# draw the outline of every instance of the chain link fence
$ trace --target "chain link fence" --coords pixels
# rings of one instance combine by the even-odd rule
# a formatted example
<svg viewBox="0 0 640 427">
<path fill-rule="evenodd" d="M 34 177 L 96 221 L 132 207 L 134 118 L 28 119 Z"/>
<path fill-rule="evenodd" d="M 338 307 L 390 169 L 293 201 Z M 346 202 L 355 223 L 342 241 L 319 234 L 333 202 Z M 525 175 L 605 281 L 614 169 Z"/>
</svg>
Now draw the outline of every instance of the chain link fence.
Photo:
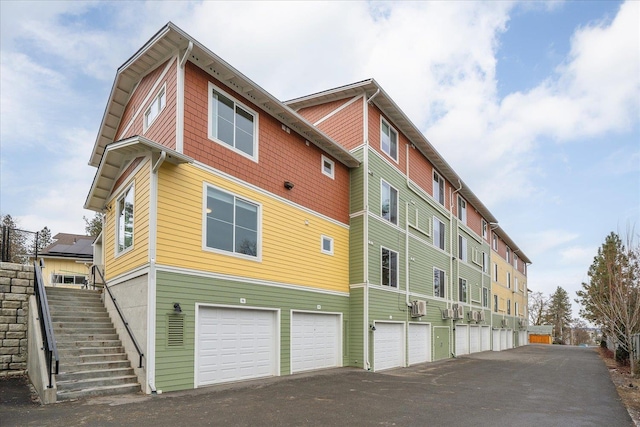
<svg viewBox="0 0 640 427">
<path fill-rule="evenodd" d="M 39 233 L 13 228 L 6 226 L 0 226 L 0 260 L 3 262 L 8 262 L 20 264 L 25 264 L 29 262 L 29 258 L 37 258 L 39 250 Z"/>
</svg>

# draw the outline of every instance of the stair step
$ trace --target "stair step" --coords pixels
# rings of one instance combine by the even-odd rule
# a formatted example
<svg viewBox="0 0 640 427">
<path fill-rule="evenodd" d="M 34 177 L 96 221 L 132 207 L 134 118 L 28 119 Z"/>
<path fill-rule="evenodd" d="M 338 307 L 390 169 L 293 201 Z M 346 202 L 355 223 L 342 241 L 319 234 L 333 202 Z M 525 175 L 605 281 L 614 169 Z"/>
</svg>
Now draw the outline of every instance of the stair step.
<svg viewBox="0 0 640 427">
<path fill-rule="evenodd" d="M 111 353 L 109 354 L 84 354 L 76 356 L 69 356 L 64 359 L 60 359 L 60 363 L 66 366 L 82 363 L 98 362 L 107 361 L 112 361 L 127 360 L 127 356 L 126 353 Z"/>
<path fill-rule="evenodd" d="M 106 347 L 108 346 L 101 347 L 95 346 L 93 347 L 86 347 L 64 348 L 59 348 L 58 351 L 60 358 L 72 357 L 82 355 L 109 354 L 124 353 L 124 348 L 121 346 Z"/>
<path fill-rule="evenodd" d="M 66 328 L 54 327 L 54 333 L 56 337 L 64 338 L 69 337 L 71 338 L 76 337 L 96 335 L 104 335 L 115 334 L 115 328 L 111 327 L 99 327 L 93 328 L 89 327 L 77 328 Z"/>
<path fill-rule="evenodd" d="M 65 288 L 62 287 L 46 286 L 44 291 L 49 295 L 78 295 L 82 296 L 89 295 L 100 295 L 101 291 L 97 290 L 87 289 Z"/>
<path fill-rule="evenodd" d="M 74 333 L 73 335 L 67 334 L 59 334 L 54 332 L 56 340 L 56 343 L 65 344 L 77 342 L 82 341 L 92 341 L 113 340 L 117 340 L 119 339 L 118 335 L 114 332 L 110 333 Z"/>
<path fill-rule="evenodd" d="M 86 388 L 81 390 L 61 392 L 57 392 L 57 400 L 60 401 L 75 399 L 92 396 L 102 396 L 118 394 L 124 394 L 139 393 L 141 389 L 139 384 L 128 384 L 107 386 Z"/>
<path fill-rule="evenodd" d="M 104 369 L 96 370 L 78 371 L 61 373 L 57 375 L 56 380 L 57 383 L 83 380 L 95 378 L 128 377 L 134 376 L 134 370 L 130 367 L 123 368 Z"/>
<path fill-rule="evenodd" d="M 104 322 L 102 321 L 112 322 L 107 312 L 103 311 L 104 312 L 99 312 L 89 313 L 91 312 L 76 313 L 56 314 L 51 316 L 54 323 L 59 322 L 61 323 L 76 322 L 88 323 L 93 322 Z"/>
<path fill-rule="evenodd" d="M 68 341 L 57 341 L 57 346 L 59 351 L 64 350 L 69 350 L 78 348 L 103 347 L 113 347 L 120 346 L 121 344 L 120 340 L 116 339 L 111 340 L 100 340 L 82 341 L 78 340 Z"/>
<path fill-rule="evenodd" d="M 58 375 L 62 374 L 86 371 L 97 371 L 111 369 L 130 368 L 131 364 L 128 360 L 106 361 L 99 361 L 80 363 L 72 365 L 63 363 L 61 359 L 61 364 L 59 368 L 59 373 Z"/>
<path fill-rule="evenodd" d="M 101 302 L 100 304 L 89 306 L 83 306 L 67 307 L 54 305 L 50 305 L 50 311 L 52 316 L 59 314 L 72 314 L 83 315 L 83 313 L 90 313 L 103 312 L 104 308 Z"/>
<path fill-rule="evenodd" d="M 53 321 L 54 331 L 58 329 L 64 329 L 76 331 L 80 330 L 89 329 L 98 329 L 113 328 L 113 325 L 110 319 L 99 319 L 101 320 L 96 320 L 84 322 L 67 322 Z"/>
</svg>

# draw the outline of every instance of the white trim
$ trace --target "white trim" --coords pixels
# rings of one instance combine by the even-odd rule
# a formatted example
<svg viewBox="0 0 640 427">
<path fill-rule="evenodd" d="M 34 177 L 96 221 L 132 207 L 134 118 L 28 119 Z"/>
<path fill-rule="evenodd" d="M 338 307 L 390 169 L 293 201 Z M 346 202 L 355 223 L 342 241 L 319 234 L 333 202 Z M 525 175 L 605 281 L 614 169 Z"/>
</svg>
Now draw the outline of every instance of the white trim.
<svg viewBox="0 0 640 427">
<path fill-rule="evenodd" d="M 299 204 L 293 202 L 276 194 L 269 192 L 255 185 L 248 183 L 228 174 L 211 167 L 198 161 L 194 161 L 193 165 L 211 174 L 230 181 L 243 187 L 249 190 L 254 191 L 305 212 L 344 228 L 348 230 L 349 229 L 349 225 L 332 218 Z"/>
<path fill-rule="evenodd" d="M 419 197 L 437 211 L 444 216 L 448 217 L 450 213 L 447 211 L 446 207 L 442 205 L 438 202 L 428 193 L 412 180 L 407 179 L 407 185 L 408 189 L 412 191 L 415 195 Z"/>
<path fill-rule="evenodd" d="M 431 179 L 432 177 L 432 192 L 435 193 L 435 192 L 434 188 L 433 190 L 434 176 L 437 175 L 440 181 L 441 179 L 443 183 L 442 193 L 443 203 L 439 203 L 441 202 L 435 198 L 435 194 L 432 195 L 432 197 L 435 202 L 446 210 L 446 181 L 441 174 L 437 172 L 435 168 L 434 169 L 433 167 Z"/>
<path fill-rule="evenodd" d="M 380 139 L 379 143 L 380 151 L 386 154 L 389 158 L 393 159 L 396 164 L 399 164 L 399 153 L 400 137 L 399 133 L 390 123 L 390 122 L 385 119 L 382 113 L 380 113 Z M 391 154 L 384 151 L 382 143 L 383 134 L 382 127 L 383 123 L 387 125 L 389 129 L 389 148 L 391 152 L 391 133 L 394 132 L 396 136 L 396 148 L 395 159 Z"/>
<path fill-rule="evenodd" d="M 145 111 L 147 110 L 142 108 L 148 103 L 152 93 L 157 93 L 156 91 L 159 85 L 165 77 L 173 62 L 171 59 L 175 60 L 176 56 L 174 55 L 167 60 L 168 62 L 161 74 L 155 82 L 151 89 L 149 91 L 147 95 L 141 103 L 139 108 L 136 111 L 126 126 L 114 140 L 115 141 L 121 140 L 123 135 L 127 134 L 127 133 L 137 118 L 141 111 Z M 140 79 L 135 89 L 139 86 L 139 82 L 143 79 L 155 69 L 139 78 Z M 130 101 L 130 97 L 127 101 L 126 106 Z M 143 120 L 144 123 L 144 117 Z"/>
<path fill-rule="evenodd" d="M 341 111 L 355 102 L 361 98 L 363 98 L 365 94 L 364 93 L 362 94 L 357 96 L 351 99 L 340 106 L 314 123 L 312 125 L 317 126 L 324 121 Z M 297 109 L 296 112 L 298 111 Z"/>
<path fill-rule="evenodd" d="M 157 271 L 189 275 L 213 279 L 235 281 L 233 282 L 246 283 L 256 285 L 270 286 L 292 290 L 304 291 L 336 296 L 341 296 L 350 297 L 349 292 L 331 291 L 307 286 L 281 282 L 276 282 L 239 276 L 235 276 L 217 273 L 208 272 L 177 267 L 164 265 L 157 265 L 156 267 Z"/>
<path fill-rule="evenodd" d="M 148 130 L 155 122 L 164 110 L 167 104 L 166 81 L 154 97 L 152 101 L 145 110 L 143 117 L 143 136 Z M 148 114 L 150 114 L 152 106 L 161 98 L 162 95 L 164 98 L 164 102 L 160 108 L 155 116 L 147 123 L 147 118 Z"/>
<path fill-rule="evenodd" d="M 177 152 L 184 154 L 184 115 L 185 107 L 184 109 L 185 101 L 184 97 L 185 91 L 185 77 L 186 71 L 185 69 L 186 63 L 180 66 L 180 61 L 176 61 L 176 110 L 175 147 Z M 188 48 L 185 54 L 190 50 Z"/>
<path fill-rule="evenodd" d="M 116 286 L 120 284 L 141 276 L 149 274 L 149 264 L 147 263 L 133 270 L 121 274 L 110 279 L 106 279 L 107 283 L 107 286 L 111 287 L 112 286 Z"/>
<path fill-rule="evenodd" d="M 208 100 L 207 133 L 208 139 L 236 153 L 257 163 L 259 162 L 259 116 L 258 112 L 254 110 L 225 91 L 209 81 L 208 84 L 208 93 L 207 91 Z M 254 133 L 253 138 L 253 155 L 250 155 L 235 147 L 236 142 L 235 137 L 235 128 L 234 131 L 234 147 L 212 135 L 213 123 L 213 118 L 212 116 L 214 107 L 213 100 L 213 91 L 219 92 L 230 100 L 253 116 L 254 120 L 254 125 L 253 129 Z M 234 109 L 234 116 L 235 114 L 235 107 Z"/>
<path fill-rule="evenodd" d="M 471 301 L 471 303 L 468 302 L 470 298 L 469 297 L 470 290 L 469 287 L 469 283 L 467 279 L 463 277 L 459 276 L 458 277 L 458 303 L 462 303 L 466 305 L 472 305 L 473 301 Z M 461 300 L 460 297 L 460 288 L 461 282 L 459 281 L 464 281 L 465 285 L 465 291 L 466 295 L 465 296 L 465 300 Z"/>
<path fill-rule="evenodd" d="M 335 162 L 323 154 L 321 156 L 321 170 L 322 174 L 332 179 L 335 179 Z M 330 169 L 330 173 L 325 172 L 325 162 L 329 163 L 331 165 Z"/>
<path fill-rule="evenodd" d="M 201 303 L 195 302 L 194 349 L 194 388 L 198 388 L 199 379 L 198 376 L 198 370 L 199 366 L 198 362 L 199 340 L 199 327 L 198 327 L 201 308 L 217 308 L 230 309 L 253 310 L 274 312 L 276 316 L 275 323 L 275 375 L 276 377 L 281 376 L 280 366 L 281 364 L 281 329 L 280 325 L 281 321 L 281 308 L 259 307 L 239 305 L 240 306 L 232 305 L 206 303 Z M 255 377 L 258 378 L 269 378 L 267 377 Z M 208 384 L 202 386 L 208 386 Z"/>
<path fill-rule="evenodd" d="M 362 216 L 363 216 L 368 213 L 367 212 L 366 210 L 363 210 L 349 214 L 350 219 L 351 218 L 354 218 Z"/>
<path fill-rule="evenodd" d="M 321 247 L 321 252 L 325 254 L 333 256 L 334 254 L 334 239 L 331 237 L 325 235 L 321 235 L 320 241 Z M 325 238 L 330 244 L 330 250 L 328 250 L 328 251 L 324 249 L 324 244 Z"/>
<path fill-rule="evenodd" d="M 144 387 L 150 387 L 155 392 L 155 370 L 156 340 L 156 323 L 157 301 L 156 289 L 157 289 L 156 273 L 157 239 L 158 183 L 158 170 L 154 172 L 152 167 L 150 180 L 149 211 L 149 242 L 148 255 L 149 267 L 147 279 L 147 347 L 144 351 L 147 356 L 147 381 Z"/>
<path fill-rule="evenodd" d="M 108 197 L 105 202 L 105 205 L 110 203 L 117 198 L 120 193 L 130 184 L 135 181 L 135 176 L 146 164 L 151 158 L 149 154 L 144 154 L 142 155 L 134 155 L 134 157 L 127 159 L 126 163 L 123 168 L 119 171 L 118 176 L 113 180 L 114 185 L 122 175 L 122 174 L 131 164 L 136 158 L 143 158 L 140 162 L 122 182 L 116 187 L 110 189 Z"/>
<path fill-rule="evenodd" d="M 387 222 L 399 227 L 400 220 L 400 209 L 399 205 L 400 197 L 400 191 L 396 188 L 390 183 L 383 178 L 380 178 L 380 217 Z M 389 213 L 389 219 L 384 218 L 382 210 L 383 208 L 383 204 L 382 191 L 385 184 L 389 187 L 389 196 L 390 200 Z M 395 205 L 396 209 L 395 214 L 395 224 L 392 220 L 391 203 L 392 190 L 395 190 L 396 194 L 396 198 Z"/>
<path fill-rule="evenodd" d="M 399 269 L 400 263 L 400 259 L 399 252 L 384 246 L 380 246 L 380 286 L 395 289 L 400 289 L 400 267 Z M 383 285 L 383 271 L 382 254 L 383 250 L 388 250 L 386 251 L 392 252 L 396 254 L 396 286 L 388 285 Z M 389 265 L 390 275 L 391 280 L 391 264 Z M 390 258 L 391 260 L 391 255 Z"/>
<path fill-rule="evenodd" d="M 436 266 L 432 266 L 432 297 L 438 300 L 446 300 L 447 298 L 447 291 L 446 287 L 447 279 L 447 271 Z M 436 296 L 435 291 L 435 270 L 443 271 L 444 275 L 444 283 L 440 283 L 440 287 L 444 289 L 444 296 Z"/>
<path fill-rule="evenodd" d="M 256 262 L 262 262 L 262 214 L 263 208 L 261 203 L 249 199 L 243 196 L 213 184 L 203 181 L 203 188 L 202 223 L 202 250 L 239 258 Z M 207 200 L 208 198 L 207 191 L 209 187 L 230 195 L 234 197 L 234 213 L 235 211 L 237 197 L 247 203 L 252 204 L 257 206 L 257 231 L 256 256 L 241 254 L 234 251 L 228 251 L 220 249 L 208 247 L 206 242 L 207 238 Z M 235 215 L 234 217 L 234 237 L 235 235 Z"/>
<path fill-rule="evenodd" d="M 133 250 L 135 246 L 135 230 L 136 232 L 135 221 L 137 217 L 135 183 L 135 179 L 133 179 L 131 183 L 122 190 L 115 199 L 115 203 L 114 230 L 115 240 L 114 251 L 114 260 Z M 132 192 L 133 200 L 133 220 L 132 227 L 133 227 L 131 239 L 131 245 L 120 251 L 119 248 L 119 220 L 120 214 L 119 203 L 120 199 L 124 197 L 127 192 Z"/>
</svg>

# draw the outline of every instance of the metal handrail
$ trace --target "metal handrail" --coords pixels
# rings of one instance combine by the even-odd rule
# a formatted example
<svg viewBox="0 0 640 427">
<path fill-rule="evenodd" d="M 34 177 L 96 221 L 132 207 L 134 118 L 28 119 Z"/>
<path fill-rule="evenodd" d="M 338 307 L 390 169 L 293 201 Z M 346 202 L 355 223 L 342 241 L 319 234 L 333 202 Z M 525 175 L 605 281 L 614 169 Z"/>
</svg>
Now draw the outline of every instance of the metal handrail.
<svg viewBox="0 0 640 427">
<path fill-rule="evenodd" d="M 52 322 L 41 269 L 44 265 L 42 258 L 39 262 L 35 260 L 34 265 L 35 280 L 34 283 L 34 292 L 38 306 L 39 322 L 41 327 L 43 339 L 43 346 L 47 363 L 48 380 L 48 384 L 47 388 L 52 388 L 52 376 L 59 373 L 59 357 L 55 340 Z M 55 361 L 55 368 L 52 366 Z"/>
<path fill-rule="evenodd" d="M 100 269 L 95 265 L 91 266 L 92 272 L 92 281 L 95 288 L 95 272 L 97 271 L 102 281 L 103 287 L 108 293 L 113 302 L 116 309 L 131 339 L 133 343 L 135 348 L 139 355 L 139 368 L 144 367 L 142 362 L 144 355 L 141 350 L 135 337 L 129 326 L 129 323 L 125 319 L 123 314 L 115 298 L 106 284 L 106 281 Z"/>
</svg>

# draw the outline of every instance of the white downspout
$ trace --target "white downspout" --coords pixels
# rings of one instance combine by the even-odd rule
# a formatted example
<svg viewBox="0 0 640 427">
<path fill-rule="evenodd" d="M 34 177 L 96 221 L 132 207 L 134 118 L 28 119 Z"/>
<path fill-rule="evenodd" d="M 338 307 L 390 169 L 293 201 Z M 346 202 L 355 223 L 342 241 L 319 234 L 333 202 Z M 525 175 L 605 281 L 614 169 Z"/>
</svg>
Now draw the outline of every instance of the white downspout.
<svg viewBox="0 0 640 427">
<path fill-rule="evenodd" d="M 450 232 L 450 244 L 451 256 L 449 257 L 450 265 L 451 279 L 449 280 L 450 284 L 450 295 L 449 304 L 453 305 L 453 298 L 455 286 L 453 274 L 454 238 L 454 219 L 453 211 L 455 196 L 462 188 L 462 184 L 460 180 L 458 180 L 459 188 L 453 192 L 450 191 L 450 202 L 449 215 L 451 231 Z M 459 275 L 459 260 L 456 255 L 456 271 Z M 453 353 L 452 349 L 453 349 L 454 340 L 450 340 L 450 353 Z M 455 326 L 455 319 L 451 321 L 453 322 L 452 333 Z M 457 237 L 457 220 L 456 222 L 456 228 L 455 226 L 456 235 Z"/>
<path fill-rule="evenodd" d="M 409 269 L 409 262 L 410 258 L 409 253 L 409 204 L 407 201 L 405 209 L 406 209 L 405 214 L 405 277 L 406 285 L 405 283 L 406 297 L 406 306 L 410 308 L 410 292 Z M 409 178 L 409 154 L 410 144 L 406 144 L 406 169 L 407 185 Z"/>
<path fill-rule="evenodd" d="M 364 117 L 363 124 L 363 133 L 365 146 L 363 153 L 364 183 L 363 182 L 364 198 L 364 216 L 363 220 L 364 236 L 364 292 L 363 298 L 364 302 L 364 320 L 363 324 L 364 334 L 364 347 L 363 352 L 364 362 L 364 366 L 367 370 L 371 370 L 371 365 L 369 359 L 369 270 L 368 272 L 369 264 L 368 260 L 369 254 L 369 235 L 368 231 L 369 219 L 369 200 L 368 193 L 369 189 L 368 152 L 369 148 L 368 133 L 368 103 L 372 98 L 365 101 L 366 97 L 363 97 L 363 113 Z"/>
</svg>

